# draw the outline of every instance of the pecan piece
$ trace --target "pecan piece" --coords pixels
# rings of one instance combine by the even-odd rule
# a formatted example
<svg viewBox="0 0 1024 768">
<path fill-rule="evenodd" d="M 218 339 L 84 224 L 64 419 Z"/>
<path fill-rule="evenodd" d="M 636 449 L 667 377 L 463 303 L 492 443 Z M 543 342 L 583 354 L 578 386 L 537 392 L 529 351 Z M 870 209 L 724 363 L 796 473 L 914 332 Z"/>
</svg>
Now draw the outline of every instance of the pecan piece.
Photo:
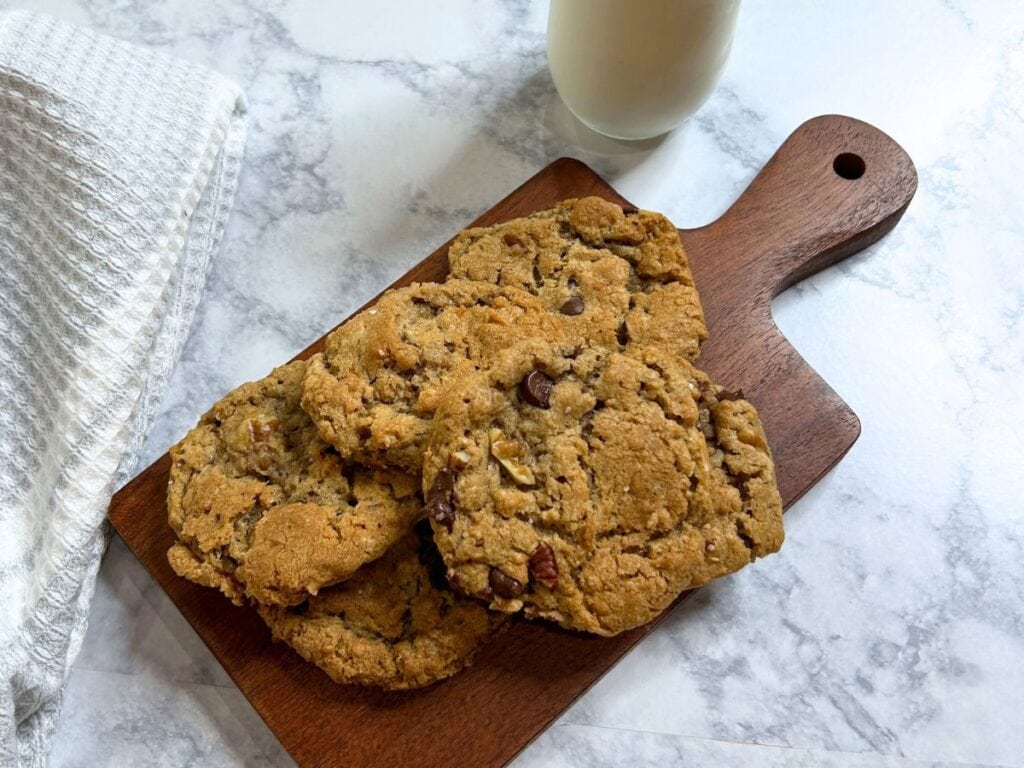
<svg viewBox="0 0 1024 768">
<path fill-rule="evenodd" d="M 553 550 L 547 542 L 541 542 L 529 559 L 528 564 L 529 571 L 536 581 L 542 583 L 550 589 L 556 589 L 558 582 L 558 564 Z"/>
<path fill-rule="evenodd" d="M 531 469 L 520 460 L 525 452 L 524 446 L 517 441 L 506 439 L 501 429 L 491 428 L 488 434 L 490 441 L 490 452 L 500 463 L 514 480 L 521 485 L 532 486 L 536 484 L 536 479 Z"/>
</svg>

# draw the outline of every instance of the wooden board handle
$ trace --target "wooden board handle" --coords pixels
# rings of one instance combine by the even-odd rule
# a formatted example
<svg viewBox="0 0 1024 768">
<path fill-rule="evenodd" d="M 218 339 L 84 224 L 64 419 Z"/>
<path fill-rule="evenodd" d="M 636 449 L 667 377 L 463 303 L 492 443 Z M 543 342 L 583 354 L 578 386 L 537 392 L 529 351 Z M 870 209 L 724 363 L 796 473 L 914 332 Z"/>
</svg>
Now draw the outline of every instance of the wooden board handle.
<svg viewBox="0 0 1024 768">
<path fill-rule="evenodd" d="M 742 254 L 743 263 L 730 268 L 730 279 L 743 281 L 730 292 L 743 294 L 747 305 L 767 309 L 772 297 L 796 282 L 875 242 L 895 225 L 912 198 L 918 184 L 915 167 L 906 152 L 885 133 L 862 121 L 840 115 L 825 115 L 806 121 L 789 136 L 739 199 L 719 219 L 700 229 L 687 231 L 685 241 L 702 253 Z"/>
<path fill-rule="evenodd" d="M 877 128 L 852 118 L 830 115 L 811 119 L 794 131 L 735 203 L 717 221 L 695 230 L 679 230 L 700 292 L 716 300 L 703 303 L 710 335 L 697 362 L 731 388 L 740 388 L 757 405 L 775 450 L 780 490 L 787 501 L 794 501 L 835 462 L 820 462 L 820 456 L 841 456 L 861 431 L 856 415 L 785 339 L 771 318 L 771 299 L 788 286 L 874 243 L 896 225 L 916 190 L 917 176 L 911 159 L 897 143 Z M 796 406 L 814 402 L 814 409 Z"/>
</svg>

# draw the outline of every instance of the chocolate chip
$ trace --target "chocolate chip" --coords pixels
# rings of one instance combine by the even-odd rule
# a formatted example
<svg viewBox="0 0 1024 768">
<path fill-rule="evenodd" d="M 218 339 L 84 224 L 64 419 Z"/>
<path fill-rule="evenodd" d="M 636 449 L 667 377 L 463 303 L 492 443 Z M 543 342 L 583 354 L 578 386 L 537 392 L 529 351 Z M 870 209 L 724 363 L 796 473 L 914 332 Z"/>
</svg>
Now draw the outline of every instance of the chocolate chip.
<svg viewBox="0 0 1024 768">
<path fill-rule="evenodd" d="M 546 585 L 549 589 L 556 589 L 558 582 L 558 565 L 553 550 L 547 542 L 541 542 L 531 556 L 528 562 L 529 571 L 535 580 Z"/>
<path fill-rule="evenodd" d="M 524 245 L 523 241 L 516 235 L 511 233 L 505 233 L 502 238 L 505 245 L 511 247 Z"/>
<path fill-rule="evenodd" d="M 621 346 L 627 345 L 630 339 L 628 328 L 625 321 L 623 321 L 618 328 L 616 332 L 616 339 Z"/>
<path fill-rule="evenodd" d="M 623 213 L 627 215 L 639 213 L 639 209 L 634 206 L 628 204 L 621 207 L 623 212 Z"/>
<path fill-rule="evenodd" d="M 549 396 L 554 383 L 553 379 L 539 369 L 533 369 L 520 382 L 518 386 L 518 392 L 521 400 L 531 405 L 545 409 L 550 407 Z"/>
<path fill-rule="evenodd" d="M 413 529 L 418 541 L 417 553 L 419 562 L 427 572 L 431 585 L 436 589 L 443 591 L 449 589 L 449 583 L 447 577 L 447 569 L 434 543 L 432 532 L 429 525 L 424 519 L 415 524 Z"/>
<path fill-rule="evenodd" d="M 495 568 L 490 569 L 488 581 L 491 588 L 495 594 L 501 597 L 512 599 L 521 596 L 523 592 L 523 587 L 521 583 L 514 578 L 509 576 L 499 569 Z"/>
<path fill-rule="evenodd" d="M 564 315 L 575 316 L 580 315 L 584 310 L 584 300 L 579 296 L 573 296 L 566 301 L 560 308 L 560 312 Z"/>
<path fill-rule="evenodd" d="M 439 471 L 426 497 L 423 513 L 439 524 L 444 525 L 447 530 L 451 532 L 455 517 L 454 474 L 451 469 L 446 467 Z"/>
<path fill-rule="evenodd" d="M 723 388 L 717 392 L 717 399 L 720 401 L 732 401 L 745 399 L 743 391 L 741 388 L 734 391 L 728 390 Z"/>
</svg>

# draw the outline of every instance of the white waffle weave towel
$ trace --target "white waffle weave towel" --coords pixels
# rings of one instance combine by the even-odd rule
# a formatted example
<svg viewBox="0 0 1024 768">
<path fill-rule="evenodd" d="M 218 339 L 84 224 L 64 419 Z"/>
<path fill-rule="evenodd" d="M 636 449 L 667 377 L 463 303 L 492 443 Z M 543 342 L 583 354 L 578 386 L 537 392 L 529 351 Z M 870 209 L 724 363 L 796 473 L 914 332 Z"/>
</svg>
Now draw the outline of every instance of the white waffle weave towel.
<svg viewBox="0 0 1024 768">
<path fill-rule="evenodd" d="M 105 539 L 104 517 L 111 494 L 132 472 L 168 376 L 184 342 L 214 252 L 228 216 L 243 151 L 246 106 L 238 86 L 208 70 L 32 13 L 0 14 L 0 765 L 43 765 L 59 711 L 64 683 L 81 642 Z"/>
</svg>

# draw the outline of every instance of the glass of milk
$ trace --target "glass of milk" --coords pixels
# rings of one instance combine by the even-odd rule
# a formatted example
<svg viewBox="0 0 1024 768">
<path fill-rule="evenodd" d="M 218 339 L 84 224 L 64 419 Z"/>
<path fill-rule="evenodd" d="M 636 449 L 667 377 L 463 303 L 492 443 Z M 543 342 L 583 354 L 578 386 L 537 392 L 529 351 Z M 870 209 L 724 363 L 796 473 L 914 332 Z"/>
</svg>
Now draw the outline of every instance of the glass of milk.
<svg viewBox="0 0 1024 768">
<path fill-rule="evenodd" d="M 695 113 L 713 89 L 729 56 L 740 0 L 551 0 L 547 36 L 548 64 L 558 92 L 573 114 L 590 128 L 609 137 L 624 139 L 645 139 L 664 134 Z"/>
</svg>

